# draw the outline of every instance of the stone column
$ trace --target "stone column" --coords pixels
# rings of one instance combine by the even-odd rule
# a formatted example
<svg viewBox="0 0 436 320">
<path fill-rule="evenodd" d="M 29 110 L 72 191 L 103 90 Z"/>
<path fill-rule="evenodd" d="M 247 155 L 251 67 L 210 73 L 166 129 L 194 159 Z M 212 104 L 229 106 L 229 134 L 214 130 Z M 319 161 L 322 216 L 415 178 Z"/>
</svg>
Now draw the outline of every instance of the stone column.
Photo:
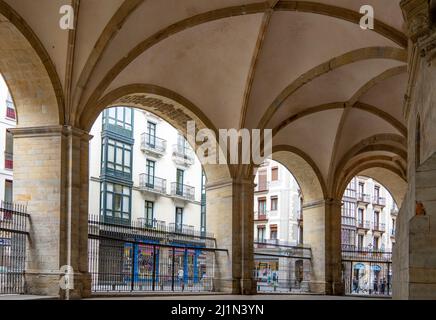
<svg viewBox="0 0 436 320">
<path fill-rule="evenodd" d="M 216 291 L 237 294 L 241 294 L 248 295 L 256 293 L 256 286 L 253 276 L 254 263 L 253 248 L 253 240 L 254 235 L 253 226 L 253 202 L 254 184 L 252 180 L 230 180 L 224 181 L 209 182 L 206 188 L 207 192 L 207 230 L 213 233 L 217 240 L 217 247 L 221 249 L 227 249 L 229 253 L 218 252 L 216 255 L 216 263 L 214 287 Z"/>
<path fill-rule="evenodd" d="M 80 130 L 65 126 L 51 126 L 47 127 L 19 128 L 11 130 L 14 135 L 14 201 L 26 203 L 30 217 L 29 230 L 30 234 L 27 248 L 26 265 L 26 292 L 30 294 L 77 298 L 88 296 L 90 292 L 90 278 L 88 274 L 87 231 L 88 205 L 88 157 L 89 135 Z M 60 268 L 67 265 L 71 266 L 74 271 L 74 289 L 67 292 L 61 289 L 59 282 L 62 275 Z"/>
<path fill-rule="evenodd" d="M 409 39 L 409 80 L 405 97 L 404 114 L 408 127 L 408 190 L 397 220 L 397 228 L 396 243 L 393 250 L 393 296 L 397 299 L 436 299 L 436 256 L 433 251 L 436 244 L 436 198 L 435 194 L 436 186 L 435 180 L 436 176 L 436 133 L 434 122 L 436 115 L 436 22 L 431 17 L 431 12 L 436 10 L 434 1 L 422 0 L 402 0 L 401 5 L 406 22 L 405 31 Z"/>
<path fill-rule="evenodd" d="M 304 244 L 310 246 L 312 251 L 312 256 L 311 277 L 309 285 L 311 292 L 320 294 L 337 295 L 344 295 L 344 287 L 342 279 L 341 236 L 341 201 L 337 200 L 320 200 L 303 204 L 303 208 L 304 226 L 303 233 Z"/>
</svg>

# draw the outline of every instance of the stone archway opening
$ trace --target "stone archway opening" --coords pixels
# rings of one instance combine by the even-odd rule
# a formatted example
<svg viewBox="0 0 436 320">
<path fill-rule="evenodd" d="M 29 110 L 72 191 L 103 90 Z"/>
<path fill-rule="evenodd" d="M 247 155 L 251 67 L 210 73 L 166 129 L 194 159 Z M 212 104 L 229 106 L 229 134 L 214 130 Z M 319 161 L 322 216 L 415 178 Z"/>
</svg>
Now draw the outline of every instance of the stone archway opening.
<svg viewBox="0 0 436 320">
<path fill-rule="evenodd" d="M 351 295 L 391 296 L 392 294 L 394 272 L 392 266 L 393 255 L 398 231 L 399 207 L 401 207 L 406 190 L 406 182 L 398 175 L 384 168 L 375 167 L 362 170 L 359 174 L 347 180 L 347 184 L 343 192 L 341 216 L 341 231 L 343 279 L 345 287 L 345 293 Z"/>
</svg>

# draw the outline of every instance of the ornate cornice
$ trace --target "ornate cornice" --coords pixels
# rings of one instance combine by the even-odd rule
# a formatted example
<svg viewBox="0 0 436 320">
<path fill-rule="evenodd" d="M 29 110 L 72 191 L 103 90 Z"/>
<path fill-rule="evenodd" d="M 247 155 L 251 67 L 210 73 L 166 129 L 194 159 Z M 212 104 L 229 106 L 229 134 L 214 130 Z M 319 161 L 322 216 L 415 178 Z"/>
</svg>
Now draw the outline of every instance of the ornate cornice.
<svg viewBox="0 0 436 320">
<path fill-rule="evenodd" d="M 421 37 L 429 34 L 431 30 L 430 7 L 429 0 L 402 0 L 400 4 L 402 9 L 404 18 L 406 22 L 406 31 L 409 38 L 414 42 L 415 42 Z"/>
</svg>

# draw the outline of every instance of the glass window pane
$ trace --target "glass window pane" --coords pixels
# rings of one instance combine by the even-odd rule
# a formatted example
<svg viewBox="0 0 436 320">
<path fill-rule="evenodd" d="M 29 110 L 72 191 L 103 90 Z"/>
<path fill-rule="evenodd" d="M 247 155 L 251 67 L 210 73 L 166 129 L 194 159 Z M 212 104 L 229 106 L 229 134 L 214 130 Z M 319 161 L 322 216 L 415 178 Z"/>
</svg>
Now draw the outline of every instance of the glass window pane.
<svg viewBox="0 0 436 320">
<path fill-rule="evenodd" d="M 107 193 L 106 196 L 106 207 L 108 210 L 112 210 L 113 200 L 112 202 L 113 198 L 111 193 Z"/>
<path fill-rule="evenodd" d="M 124 187 L 123 190 L 123 194 L 126 195 L 130 195 L 130 188 L 128 187 Z"/>
<path fill-rule="evenodd" d="M 115 194 L 114 197 L 114 210 L 117 211 L 121 211 L 121 196 L 119 194 Z"/>
<path fill-rule="evenodd" d="M 117 120 L 121 122 L 125 121 L 124 120 L 124 114 L 123 109 L 125 108 L 121 107 L 117 107 Z"/>
<path fill-rule="evenodd" d="M 119 164 L 123 164 L 123 160 L 122 158 L 123 154 L 122 153 L 122 149 L 118 148 L 116 150 L 116 163 Z"/>
<path fill-rule="evenodd" d="M 129 108 L 125 108 L 125 122 L 128 124 L 132 123 L 131 122 L 131 109 Z"/>
<path fill-rule="evenodd" d="M 127 167 L 130 167 L 130 163 L 131 155 L 130 151 L 125 151 L 124 165 Z"/>
<path fill-rule="evenodd" d="M 122 186 L 120 185 L 114 185 L 114 190 L 116 193 L 121 194 L 122 192 Z"/>
<path fill-rule="evenodd" d="M 130 212 L 130 208 L 129 197 L 123 197 L 123 212 Z"/>
<path fill-rule="evenodd" d="M 113 190 L 113 184 L 111 183 L 107 183 L 107 191 L 108 191 L 112 192 Z"/>
<path fill-rule="evenodd" d="M 110 108 L 109 111 L 109 117 L 114 118 L 116 117 L 116 109 L 114 108 Z"/>
<path fill-rule="evenodd" d="M 115 148 L 113 146 L 109 146 L 108 149 L 108 162 L 114 162 L 115 152 Z"/>
</svg>

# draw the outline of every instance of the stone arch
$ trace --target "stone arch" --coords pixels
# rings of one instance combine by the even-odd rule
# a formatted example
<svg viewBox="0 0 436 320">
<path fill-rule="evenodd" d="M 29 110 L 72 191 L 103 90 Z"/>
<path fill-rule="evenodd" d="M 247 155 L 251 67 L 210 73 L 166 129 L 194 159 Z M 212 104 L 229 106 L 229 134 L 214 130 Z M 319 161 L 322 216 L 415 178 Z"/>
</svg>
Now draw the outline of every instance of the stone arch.
<svg viewBox="0 0 436 320">
<path fill-rule="evenodd" d="M 358 166 L 347 175 L 342 181 L 338 190 L 338 196 L 341 197 L 345 191 L 346 188 L 354 176 L 365 176 L 371 178 L 375 180 L 381 184 L 389 191 L 397 205 L 401 207 L 403 200 L 407 190 L 407 181 L 403 178 L 398 170 L 394 167 L 388 164 L 380 162 L 370 162 L 362 165 Z"/>
<path fill-rule="evenodd" d="M 326 189 L 324 181 L 318 168 L 311 158 L 299 149 L 289 146 L 275 146 L 273 149 L 272 158 L 283 165 L 292 173 L 299 185 L 303 196 L 304 203 L 309 203 L 325 199 L 326 195 Z"/>
<path fill-rule="evenodd" d="M 64 124 L 64 100 L 62 86 L 57 74 L 55 67 L 41 42 L 26 23 L 12 8 L 2 1 L 0 5 L 0 41 L 1 45 L 0 54 L 0 71 L 10 90 L 17 112 L 17 122 L 19 127 Z"/>
<path fill-rule="evenodd" d="M 107 108 L 120 105 L 133 107 L 148 111 L 160 117 L 169 123 L 180 132 L 186 136 L 187 132 L 186 121 L 195 121 L 197 129 L 209 128 L 214 131 L 218 138 L 218 131 L 212 123 L 199 108 L 187 99 L 173 91 L 162 87 L 148 84 L 134 84 L 118 88 L 105 95 L 96 105 L 93 109 L 85 109 L 83 113 L 78 117 L 80 120 L 80 128 L 88 132 L 100 113 Z M 216 165 L 203 165 L 204 170 L 208 181 L 217 181 L 226 180 L 231 178 L 230 169 L 227 165 L 221 164 Z"/>
</svg>

